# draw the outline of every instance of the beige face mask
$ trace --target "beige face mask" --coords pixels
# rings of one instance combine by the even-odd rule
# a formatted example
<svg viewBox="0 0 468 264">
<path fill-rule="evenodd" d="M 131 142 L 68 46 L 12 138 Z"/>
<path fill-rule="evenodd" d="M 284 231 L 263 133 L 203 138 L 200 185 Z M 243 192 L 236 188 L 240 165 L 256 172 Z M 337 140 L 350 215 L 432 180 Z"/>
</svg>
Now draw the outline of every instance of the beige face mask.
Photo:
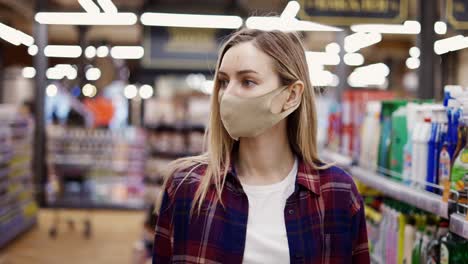
<svg viewBox="0 0 468 264">
<path fill-rule="evenodd" d="M 251 98 L 245 98 L 219 92 L 220 102 L 220 113 L 223 124 L 230 136 L 235 140 L 237 140 L 241 137 L 255 137 L 278 123 L 299 107 L 300 103 L 283 112 L 283 106 L 287 99 L 280 95 L 286 90 L 287 86 L 279 88 L 260 96 Z"/>
</svg>

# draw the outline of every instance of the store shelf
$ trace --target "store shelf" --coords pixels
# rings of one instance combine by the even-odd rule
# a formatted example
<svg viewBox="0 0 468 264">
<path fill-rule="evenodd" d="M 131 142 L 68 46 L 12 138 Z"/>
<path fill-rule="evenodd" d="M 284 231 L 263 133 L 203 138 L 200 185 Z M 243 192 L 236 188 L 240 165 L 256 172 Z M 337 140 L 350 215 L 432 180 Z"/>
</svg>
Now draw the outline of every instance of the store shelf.
<svg viewBox="0 0 468 264">
<path fill-rule="evenodd" d="M 465 216 L 461 214 L 455 213 L 450 216 L 450 231 L 466 239 L 468 239 L 468 222 Z"/>
<path fill-rule="evenodd" d="M 331 151 L 327 149 L 323 149 L 320 153 L 321 157 L 323 158 L 325 162 L 333 162 L 340 167 L 345 168 L 343 169 L 348 169 L 352 166 L 353 162 L 352 158 L 348 157 L 350 156 L 343 155 L 339 153 Z"/>
<path fill-rule="evenodd" d="M 448 217 L 448 204 L 442 201 L 442 197 L 433 193 L 411 187 L 374 172 L 372 172 L 355 166 L 350 168 L 351 175 L 366 185 L 378 190 L 386 195 L 414 206 L 423 210 L 447 219 Z"/>
<path fill-rule="evenodd" d="M 0 250 L 4 247 L 10 242 L 16 238 L 23 233 L 27 231 L 36 225 L 37 221 L 34 217 L 23 222 L 22 224 L 18 225 L 13 225 L 10 229 L 9 227 L 8 232 L 2 232 L 1 236 L 0 237 Z"/>
<path fill-rule="evenodd" d="M 92 210 L 90 209 L 107 210 L 125 210 L 134 211 L 146 209 L 144 205 L 135 205 L 121 204 L 109 203 L 88 201 L 72 200 L 68 200 L 66 201 L 60 201 L 48 204 L 47 206 L 48 208 L 63 209 L 87 209 Z"/>
<path fill-rule="evenodd" d="M 168 124 L 160 123 L 162 124 L 148 125 L 145 126 L 147 129 L 162 132 L 197 132 L 204 133 L 205 131 L 205 126 L 201 124 L 178 123 L 172 124 Z"/>
<path fill-rule="evenodd" d="M 171 159 L 176 159 L 180 158 L 193 156 L 198 155 L 197 153 L 183 152 L 178 152 L 162 151 L 155 150 L 151 151 L 151 157 L 157 157 Z"/>
</svg>

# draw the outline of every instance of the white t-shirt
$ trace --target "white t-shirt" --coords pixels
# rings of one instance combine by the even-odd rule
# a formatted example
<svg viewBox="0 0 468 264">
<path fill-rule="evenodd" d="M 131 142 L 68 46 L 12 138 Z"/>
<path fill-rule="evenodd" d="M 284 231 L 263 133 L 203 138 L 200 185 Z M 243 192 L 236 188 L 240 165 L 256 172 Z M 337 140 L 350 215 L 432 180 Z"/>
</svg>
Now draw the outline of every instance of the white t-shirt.
<svg viewBox="0 0 468 264">
<path fill-rule="evenodd" d="M 288 198 L 294 192 L 296 177 L 298 169 L 298 161 L 296 159 L 292 169 L 286 178 L 280 182 L 269 185 L 256 186 L 241 184 L 248 198 L 249 204 L 249 209 L 245 248 L 243 262 L 244 264 L 267 263 L 290 263 L 288 241 L 284 216 L 284 209 Z"/>
</svg>

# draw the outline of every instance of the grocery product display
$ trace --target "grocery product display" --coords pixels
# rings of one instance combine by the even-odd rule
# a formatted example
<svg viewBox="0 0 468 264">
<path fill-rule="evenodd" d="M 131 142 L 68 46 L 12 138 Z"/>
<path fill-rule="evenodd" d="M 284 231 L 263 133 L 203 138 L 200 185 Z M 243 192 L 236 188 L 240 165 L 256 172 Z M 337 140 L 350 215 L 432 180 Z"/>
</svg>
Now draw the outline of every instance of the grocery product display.
<svg viewBox="0 0 468 264">
<path fill-rule="evenodd" d="M 49 177 L 47 186 L 48 202 L 50 206 L 85 207 L 103 208 L 107 207 L 124 208 L 144 208 L 144 180 L 146 164 L 146 134 L 143 130 L 136 128 L 129 128 L 115 132 L 107 130 L 97 129 L 68 128 L 51 125 L 48 129 L 47 147 L 48 151 Z"/>
<path fill-rule="evenodd" d="M 28 116 L 24 116 L 19 113 L 17 107 L 10 105 L 0 105 L 0 235 L 0 249 L 7 245 L 13 239 L 36 224 L 38 208 L 34 197 L 36 189 L 33 181 L 32 160 L 32 153 L 33 139 L 32 135 L 34 127 L 33 123 Z"/>
<path fill-rule="evenodd" d="M 415 100 L 375 100 L 365 103 L 365 116 L 358 133 L 361 148 L 353 150 L 353 155 L 348 151 L 338 151 L 349 148 L 347 140 L 342 140 L 337 151 L 335 139 L 348 137 L 345 130 L 333 131 L 328 147 L 321 153 L 325 160 L 333 161 L 348 169 L 351 175 L 357 180 L 361 193 L 365 198 L 367 206 L 367 222 L 373 263 L 468 263 L 468 217 L 467 212 L 468 180 L 468 171 L 466 155 L 467 141 L 466 116 L 468 109 L 466 102 L 467 91 L 458 87 L 447 86 L 444 103 Z M 346 123 L 346 115 L 338 112 L 337 116 L 342 115 L 342 124 Z M 334 117 L 330 117 L 329 127 L 334 128 Z M 345 106 L 337 108 L 345 110 Z"/>
</svg>

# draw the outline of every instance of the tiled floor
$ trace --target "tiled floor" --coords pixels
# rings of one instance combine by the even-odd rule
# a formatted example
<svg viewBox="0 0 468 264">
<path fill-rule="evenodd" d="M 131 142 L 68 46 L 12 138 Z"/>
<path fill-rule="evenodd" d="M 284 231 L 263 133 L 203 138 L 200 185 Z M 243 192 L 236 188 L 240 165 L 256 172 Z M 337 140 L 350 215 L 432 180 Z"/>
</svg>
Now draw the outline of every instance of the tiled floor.
<svg viewBox="0 0 468 264">
<path fill-rule="evenodd" d="M 61 222 L 57 236 L 54 240 L 49 237 L 49 228 L 53 222 L 55 211 L 47 210 L 41 210 L 39 214 L 39 224 L 0 252 L 0 264 L 96 264 L 127 264 L 132 263 L 132 250 L 136 241 L 141 237 L 143 226 L 144 212 L 112 211 L 95 211 L 90 214 L 85 211 L 60 211 Z M 93 234 L 89 240 L 83 237 L 83 220 L 87 215 L 91 216 Z M 76 225 L 74 230 L 69 230 L 66 219 L 73 219 Z"/>
</svg>

